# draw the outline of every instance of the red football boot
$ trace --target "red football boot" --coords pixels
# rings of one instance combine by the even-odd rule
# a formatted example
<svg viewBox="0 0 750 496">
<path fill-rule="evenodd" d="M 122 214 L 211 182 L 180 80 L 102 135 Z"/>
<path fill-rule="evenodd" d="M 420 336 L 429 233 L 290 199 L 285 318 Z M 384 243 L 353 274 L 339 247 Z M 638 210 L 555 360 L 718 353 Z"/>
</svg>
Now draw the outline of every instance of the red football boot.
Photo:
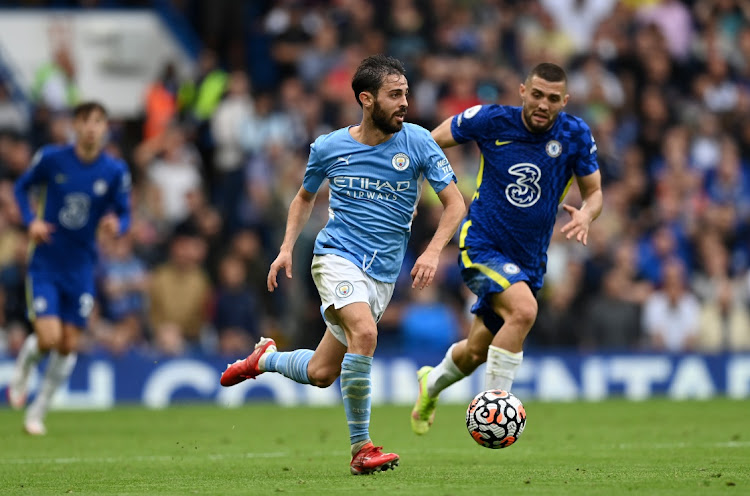
<svg viewBox="0 0 750 496">
<path fill-rule="evenodd" d="M 389 469 L 394 469 L 399 463 L 399 455 L 392 453 L 382 453 L 382 447 L 376 447 L 370 442 L 365 444 L 353 458 L 350 465 L 350 470 L 353 475 L 366 475 L 381 471 L 385 471 Z"/>
<path fill-rule="evenodd" d="M 227 387 L 235 385 L 248 379 L 253 379 L 262 373 L 258 367 L 258 363 L 261 356 L 266 353 L 276 351 L 276 344 L 274 340 L 269 338 L 261 338 L 259 342 L 255 345 L 255 349 L 247 358 L 238 360 L 231 364 L 227 365 L 227 369 L 223 373 L 220 380 L 222 386 Z"/>
</svg>

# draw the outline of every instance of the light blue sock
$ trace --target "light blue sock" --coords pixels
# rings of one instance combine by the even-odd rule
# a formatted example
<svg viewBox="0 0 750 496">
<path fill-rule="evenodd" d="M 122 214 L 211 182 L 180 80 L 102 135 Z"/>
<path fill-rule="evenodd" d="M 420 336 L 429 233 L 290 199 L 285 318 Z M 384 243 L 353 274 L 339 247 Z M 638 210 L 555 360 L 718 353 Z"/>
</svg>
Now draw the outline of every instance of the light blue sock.
<svg viewBox="0 0 750 496">
<path fill-rule="evenodd" d="M 264 369 L 268 372 L 277 372 L 301 384 L 311 384 L 307 372 L 308 365 L 314 353 L 314 350 L 304 349 L 299 349 L 291 352 L 277 352 L 269 353 L 265 360 Z"/>
<path fill-rule="evenodd" d="M 368 440 L 371 402 L 371 377 L 372 357 L 354 354 L 346 353 L 343 360 L 340 383 L 347 421 L 350 432 L 350 440 L 352 444 Z"/>
</svg>

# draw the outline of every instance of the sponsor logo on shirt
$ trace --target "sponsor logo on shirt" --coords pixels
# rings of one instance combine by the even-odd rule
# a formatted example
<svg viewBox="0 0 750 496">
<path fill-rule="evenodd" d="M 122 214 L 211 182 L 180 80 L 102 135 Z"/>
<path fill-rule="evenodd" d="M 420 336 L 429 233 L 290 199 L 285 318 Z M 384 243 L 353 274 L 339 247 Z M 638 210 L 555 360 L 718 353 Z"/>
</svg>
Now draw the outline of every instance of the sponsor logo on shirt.
<svg viewBox="0 0 750 496">
<path fill-rule="evenodd" d="M 336 176 L 329 179 L 333 185 L 342 189 L 341 193 L 354 198 L 362 198 L 378 200 L 384 199 L 389 200 L 396 200 L 398 197 L 397 192 L 401 192 L 409 190 L 412 182 L 408 180 L 391 182 L 389 181 L 353 176 Z"/>
</svg>

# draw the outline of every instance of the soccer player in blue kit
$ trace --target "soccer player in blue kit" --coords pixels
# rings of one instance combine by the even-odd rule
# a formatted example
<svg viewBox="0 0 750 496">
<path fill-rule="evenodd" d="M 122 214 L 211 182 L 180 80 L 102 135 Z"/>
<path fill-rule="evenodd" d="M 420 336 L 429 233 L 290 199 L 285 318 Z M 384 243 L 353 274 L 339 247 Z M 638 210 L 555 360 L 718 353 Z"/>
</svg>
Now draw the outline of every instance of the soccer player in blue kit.
<svg viewBox="0 0 750 496">
<path fill-rule="evenodd" d="M 408 85 L 401 62 L 390 57 L 378 55 L 366 58 L 359 66 L 352 81 L 355 98 L 363 110 L 362 122 L 319 137 L 312 145 L 303 184 L 290 206 L 284 239 L 279 254 L 270 267 L 267 284 L 270 292 L 277 288 L 277 274 L 283 269 L 291 279 L 293 246 L 310 216 L 318 190 L 325 179 L 329 181 L 330 193 L 329 220 L 317 236 L 312 265 L 312 275 L 321 299 L 321 312 L 327 329 L 316 350 L 276 351 L 274 340 L 262 338 L 251 355 L 228 366 L 221 379 L 222 386 L 230 386 L 265 372 L 277 372 L 299 383 L 328 388 L 340 375 L 340 386 L 350 434 L 352 460 L 349 469 L 355 475 L 384 471 L 397 465 L 400 457 L 373 445 L 369 435 L 371 396 L 371 366 L 377 340 L 377 323 L 389 302 L 403 261 L 412 222 L 424 177 L 440 197 L 444 209 L 434 236 L 411 270 L 412 287 L 422 289 L 433 281 L 441 251 L 454 234 L 465 212 L 465 203 L 456 185 L 453 170 L 441 149 L 424 128 L 406 122 Z"/>
<path fill-rule="evenodd" d="M 474 317 L 468 337 L 452 345 L 439 365 L 418 370 L 419 394 L 411 415 L 412 430 L 418 434 L 425 434 L 433 423 L 439 392 L 468 375 L 486 361 L 485 388 L 510 391 L 515 374 L 523 359 L 523 343 L 536 318 L 537 310 L 536 292 L 541 288 L 546 267 L 547 251 L 560 205 L 575 176 L 583 199 L 580 208 L 565 204 L 570 220 L 561 229 L 568 239 L 574 238 L 585 245 L 590 224 L 600 213 L 602 206 L 601 175 L 598 168 L 595 142 L 587 124 L 579 118 L 562 112 L 568 100 L 566 75 L 563 69 L 551 63 L 541 63 L 532 69 L 520 89 L 522 107 L 491 105 L 475 106 L 447 119 L 431 132 L 442 149 L 473 140 L 479 146 L 481 157 L 476 190 L 466 218 L 459 231 L 459 262 L 463 279 L 478 299 L 471 309 Z"/>
<path fill-rule="evenodd" d="M 69 376 L 75 365 L 77 344 L 94 304 L 94 272 L 97 256 L 96 242 L 97 230 L 108 236 L 120 235 L 128 229 L 130 221 L 130 177 L 126 163 L 103 152 L 108 126 L 107 110 L 98 101 L 78 104 L 73 111 L 74 144 L 63 146 L 45 146 L 36 154 L 30 167 L 15 183 L 15 195 L 31 241 L 26 287 L 28 312 L 34 331 L 26 340 L 19 354 L 7 392 L 9 403 L 14 409 L 22 409 L 26 402 L 28 379 L 32 368 L 48 351 L 50 356 L 39 392 L 25 413 L 24 428 L 31 435 L 46 434 L 44 422 L 53 394 Z M 30 194 L 35 191 L 36 212 L 32 211 Z"/>
</svg>

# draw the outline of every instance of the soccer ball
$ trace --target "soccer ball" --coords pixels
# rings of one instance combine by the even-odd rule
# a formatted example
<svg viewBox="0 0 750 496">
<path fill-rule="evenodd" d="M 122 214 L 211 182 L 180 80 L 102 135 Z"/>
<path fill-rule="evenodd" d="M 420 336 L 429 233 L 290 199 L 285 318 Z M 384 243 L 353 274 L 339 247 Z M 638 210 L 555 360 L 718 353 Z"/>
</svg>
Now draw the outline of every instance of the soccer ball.
<svg viewBox="0 0 750 496">
<path fill-rule="evenodd" d="M 466 425 L 469 433 L 478 444 L 484 447 L 492 449 L 504 448 L 513 444 L 520 436 L 525 428 L 526 418 L 526 412 L 520 400 L 511 393 L 498 389 L 494 389 L 481 392 L 476 395 L 469 405 L 466 414 Z"/>
</svg>

